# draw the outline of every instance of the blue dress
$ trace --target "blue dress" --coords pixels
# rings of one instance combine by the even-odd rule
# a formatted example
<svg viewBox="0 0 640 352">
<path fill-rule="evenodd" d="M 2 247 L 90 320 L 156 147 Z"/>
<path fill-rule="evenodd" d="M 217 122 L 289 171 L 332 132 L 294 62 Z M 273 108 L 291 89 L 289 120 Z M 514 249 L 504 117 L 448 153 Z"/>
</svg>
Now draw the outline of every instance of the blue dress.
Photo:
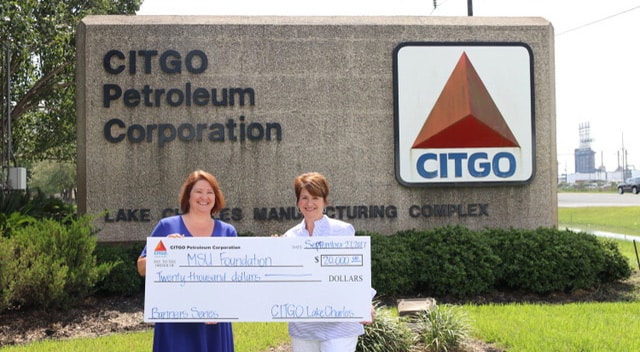
<svg viewBox="0 0 640 352">
<path fill-rule="evenodd" d="M 155 323 L 154 328 L 153 352 L 234 352 L 233 336 L 231 323 L 206 324 L 202 323 Z M 187 236 L 191 236 L 180 215 L 161 219 L 151 234 L 152 237 L 165 237 L 170 234 L 177 233 Z M 233 226 L 216 219 L 212 236 L 237 237 L 237 232 Z M 146 258 L 146 246 L 140 255 Z"/>
</svg>

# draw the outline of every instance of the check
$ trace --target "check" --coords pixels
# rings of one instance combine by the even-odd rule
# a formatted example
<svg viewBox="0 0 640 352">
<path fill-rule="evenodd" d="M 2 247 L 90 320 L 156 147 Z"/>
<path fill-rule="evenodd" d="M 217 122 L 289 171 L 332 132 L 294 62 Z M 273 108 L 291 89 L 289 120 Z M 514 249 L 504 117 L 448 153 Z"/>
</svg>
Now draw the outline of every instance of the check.
<svg viewBox="0 0 640 352">
<path fill-rule="evenodd" d="M 370 236 L 345 236 L 285 238 L 265 237 L 195 237 L 179 238 L 147 237 L 147 263 L 145 285 L 144 322 L 231 322 L 242 321 L 251 322 L 320 321 L 328 322 L 361 321 L 369 320 L 372 296 L 371 279 Z"/>
</svg>

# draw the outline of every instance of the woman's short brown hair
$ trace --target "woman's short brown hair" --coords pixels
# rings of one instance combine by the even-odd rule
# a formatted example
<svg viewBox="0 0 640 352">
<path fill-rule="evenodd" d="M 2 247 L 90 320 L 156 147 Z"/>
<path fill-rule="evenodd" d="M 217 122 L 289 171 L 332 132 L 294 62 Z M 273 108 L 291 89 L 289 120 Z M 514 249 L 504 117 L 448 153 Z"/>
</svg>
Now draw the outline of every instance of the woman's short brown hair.
<svg viewBox="0 0 640 352">
<path fill-rule="evenodd" d="M 321 197 L 327 202 L 329 193 L 329 185 L 327 180 L 324 176 L 319 173 L 315 172 L 310 172 L 302 174 L 295 178 L 294 183 L 294 187 L 297 201 L 299 200 L 302 189 L 306 189 L 312 196 Z"/>
<path fill-rule="evenodd" d="M 204 180 L 208 182 L 214 191 L 215 197 L 215 203 L 211 211 L 211 215 L 214 215 L 224 207 L 225 203 L 224 195 L 220 189 L 217 179 L 210 173 L 200 170 L 196 170 L 189 175 L 183 184 L 181 189 L 179 198 L 180 210 L 183 214 L 189 213 L 189 204 L 190 194 L 195 183 L 200 180 Z"/>
</svg>

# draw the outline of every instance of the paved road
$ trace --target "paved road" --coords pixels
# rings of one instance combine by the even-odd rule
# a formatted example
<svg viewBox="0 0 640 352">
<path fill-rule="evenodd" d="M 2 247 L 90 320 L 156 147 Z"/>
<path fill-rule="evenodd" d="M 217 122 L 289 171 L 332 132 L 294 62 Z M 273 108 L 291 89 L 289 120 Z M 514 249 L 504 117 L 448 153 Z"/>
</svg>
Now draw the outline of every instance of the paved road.
<svg viewBox="0 0 640 352">
<path fill-rule="evenodd" d="M 626 193 L 621 195 L 616 193 L 568 193 L 558 192 L 558 207 L 587 207 L 591 206 L 595 207 L 614 206 L 640 206 L 640 195 L 635 195 L 630 193 Z"/>
</svg>

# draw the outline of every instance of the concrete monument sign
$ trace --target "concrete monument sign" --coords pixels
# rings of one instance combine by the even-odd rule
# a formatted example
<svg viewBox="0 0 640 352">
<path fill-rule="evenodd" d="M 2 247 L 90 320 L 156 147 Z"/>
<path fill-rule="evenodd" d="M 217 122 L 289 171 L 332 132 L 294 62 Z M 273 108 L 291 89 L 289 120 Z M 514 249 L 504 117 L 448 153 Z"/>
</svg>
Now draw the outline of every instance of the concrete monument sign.
<svg viewBox="0 0 640 352">
<path fill-rule="evenodd" d="M 332 185 L 327 215 L 353 223 L 357 230 L 390 234 L 398 230 L 459 224 L 474 229 L 493 227 L 532 228 L 557 224 L 553 25 L 541 18 L 429 17 L 232 17 L 166 16 L 88 16 L 79 23 L 77 40 L 78 176 L 80 213 L 97 214 L 101 241 L 143 241 L 161 217 L 177 214 L 179 189 L 186 176 L 195 169 L 207 170 L 217 176 L 228 203 L 219 216 L 242 232 L 264 235 L 281 233 L 301 220 L 291 183 L 296 175 L 313 170 L 325 174 Z"/>
</svg>

